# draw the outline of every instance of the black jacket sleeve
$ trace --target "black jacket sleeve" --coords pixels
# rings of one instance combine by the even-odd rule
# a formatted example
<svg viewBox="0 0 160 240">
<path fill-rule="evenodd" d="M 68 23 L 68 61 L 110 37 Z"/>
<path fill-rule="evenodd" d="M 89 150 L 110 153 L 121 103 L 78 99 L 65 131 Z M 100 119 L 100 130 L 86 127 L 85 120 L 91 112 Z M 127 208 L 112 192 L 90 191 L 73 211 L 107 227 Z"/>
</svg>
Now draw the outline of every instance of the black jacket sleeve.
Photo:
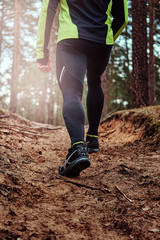
<svg viewBox="0 0 160 240">
<path fill-rule="evenodd" d="M 112 10 L 111 13 L 113 17 L 112 26 L 113 34 L 114 38 L 114 42 L 116 40 L 126 26 L 128 22 L 128 13 L 127 0 L 113 0 Z"/>
</svg>

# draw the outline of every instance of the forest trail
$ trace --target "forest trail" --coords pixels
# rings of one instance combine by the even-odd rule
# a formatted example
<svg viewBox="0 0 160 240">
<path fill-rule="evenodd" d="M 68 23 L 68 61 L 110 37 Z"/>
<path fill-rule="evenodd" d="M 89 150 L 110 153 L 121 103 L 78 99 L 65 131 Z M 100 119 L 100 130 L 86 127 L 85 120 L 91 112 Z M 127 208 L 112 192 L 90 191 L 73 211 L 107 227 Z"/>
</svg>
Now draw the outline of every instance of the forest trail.
<svg viewBox="0 0 160 240">
<path fill-rule="evenodd" d="M 160 239 L 160 122 L 160 106 L 138 109 L 134 109 L 115 113 L 102 122 L 99 131 L 100 149 L 99 153 L 90 155 L 91 167 L 82 172 L 80 176 L 76 178 L 66 178 L 58 175 L 58 168 L 64 161 L 69 146 L 68 135 L 64 127 L 46 125 L 30 122 L 6 111 L 0 109 L 0 239 L 5 240 L 42 240 L 116 240 L 144 240 Z"/>
</svg>

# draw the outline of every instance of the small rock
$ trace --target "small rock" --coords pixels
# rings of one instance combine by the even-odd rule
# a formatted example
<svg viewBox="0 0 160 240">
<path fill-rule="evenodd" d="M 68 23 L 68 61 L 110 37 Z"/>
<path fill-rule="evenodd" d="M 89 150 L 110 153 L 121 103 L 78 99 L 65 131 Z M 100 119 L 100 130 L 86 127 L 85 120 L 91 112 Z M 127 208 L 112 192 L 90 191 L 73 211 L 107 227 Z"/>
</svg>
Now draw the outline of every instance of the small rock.
<svg viewBox="0 0 160 240">
<path fill-rule="evenodd" d="M 160 230 L 158 229 L 149 229 L 149 232 L 155 233 L 160 232 Z"/>
<path fill-rule="evenodd" d="M 5 164 L 10 164 L 11 163 L 9 159 L 5 159 L 4 162 L 5 160 Z"/>
<path fill-rule="evenodd" d="M 23 160 L 22 163 L 25 164 L 29 164 L 29 162 L 25 160 Z"/>
<path fill-rule="evenodd" d="M 160 207 L 160 202 L 158 202 L 156 206 Z"/>
<path fill-rule="evenodd" d="M 151 209 L 147 206 L 141 209 L 144 211 L 147 211 Z"/>
<path fill-rule="evenodd" d="M 103 224 L 107 227 L 111 226 L 110 225 L 110 223 Z"/>
</svg>

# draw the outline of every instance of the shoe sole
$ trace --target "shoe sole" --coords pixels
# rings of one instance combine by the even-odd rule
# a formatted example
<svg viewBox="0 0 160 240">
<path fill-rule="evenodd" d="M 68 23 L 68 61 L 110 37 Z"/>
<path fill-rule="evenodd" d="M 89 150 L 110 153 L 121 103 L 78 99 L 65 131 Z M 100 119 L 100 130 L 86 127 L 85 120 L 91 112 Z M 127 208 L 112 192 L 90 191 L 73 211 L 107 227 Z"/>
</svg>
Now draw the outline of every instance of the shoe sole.
<svg viewBox="0 0 160 240">
<path fill-rule="evenodd" d="M 87 150 L 88 154 L 95 153 L 99 152 L 101 150 L 98 148 L 87 148 Z"/>
<path fill-rule="evenodd" d="M 88 158 L 84 158 L 83 157 L 79 158 L 70 163 L 70 165 L 63 170 L 65 171 L 59 172 L 60 175 L 68 177 L 74 177 L 79 176 L 80 172 L 89 167 L 90 167 L 90 162 Z"/>
</svg>

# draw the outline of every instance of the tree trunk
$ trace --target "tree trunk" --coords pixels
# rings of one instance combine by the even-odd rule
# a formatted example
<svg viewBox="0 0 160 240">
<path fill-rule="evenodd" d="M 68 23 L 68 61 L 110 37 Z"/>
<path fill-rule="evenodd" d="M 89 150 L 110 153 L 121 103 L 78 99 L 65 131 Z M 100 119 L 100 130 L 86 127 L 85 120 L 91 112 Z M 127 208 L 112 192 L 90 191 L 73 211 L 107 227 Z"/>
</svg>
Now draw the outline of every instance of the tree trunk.
<svg viewBox="0 0 160 240">
<path fill-rule="evenodd" d="M 132 1 L 132 22 L 133 20 L 132 27 L 132 58 L 133 62 L 132 83 L 132 107 L 140 107 L 149 105 L 148 86 L 148 73 L 147 52 L 147 24 L 146 20 L 147 16 L 147 0 L 136 0 Z"/>
<path fill-rule="evenodd" d="M 15 0 L 14 7 L 14 40 L 13 57 L 12 73 L 11 80 L 11 88 L 10 105 L 10 111 L 14 113 L 16 112 L 17 108 L 17 102 L 18 86 L 18 82 L 20 63 L 20 46 L 19 48 L 20 42 L 20 24 L 21 6 L 21 0 Z"/>
<path fill-rule="evenodd" d="M 49 96 L 48 111 L 48 122 L 47 120 L 48 124 L 53 124 L 54 118 L 53 119 L 54 115 L 54 102 L 53 87 L 53 80 L 52 77 L 49 81 L 49 87 L 50 91 Z"/>
<path fill-rule="evenodd" d="M 44 82 L 43 80 L 41 87 L 42 85 L 42 88 L 39 93 L 39 113 L 38 122 L 43 123 L 47 122 L 46 121 L 46 101 L 47 89 L 47 85 L 45 80 L 44 78 Z"/>
<path fill-rule="evenodd" d="M 155 12 L 155 8 L 159 1 L 151 0 L 149 2 L 149 19 L 150 17 L 149 26 L 149 51 L 150 49 L 149 56 L 149 64 L 148 75 L 149 95 L 149 103 L 150 105 L 154 105 L 155 103 L 155 64 L 154 47 L 154 38 L 153 40 L 154 34 L 154 28 Z"/>
<path fill-rule="evenodd" d="M 55 33 L 58 29 L 57 21 L 58 15 L 56 14 L 53 25 L 51 33 L 51 43 L 50 58 L 52 65 L 52 71 L 50 75 L 50 80 L 49 78 L 48 83 L 50 91 L 49 95 L 48 110 L 48 124 L 53 124 L 54 118 L 54 97 L 53 93 L 54 81 L 56 81 L 55 76 L 54 78 L 56 71 L 56 53 L 56 45 L 57 37 Z"/>
<path fill-rule="evenodd" d="M 130 108 L 131 108 L 131 98 L 130 100 L 131 92 L 131 79 L 130 68 L 131 62 L 129 56 L 130 49 L 128 45 L 128 35 L 127 37 L 128 29 L 128 24 L 125 29 L 126 33 L 125 43 L 126 55 L 126 62 L 124 70 L 126 75 L 127 80 L 126 84 L 127 82 L 127 86 L 126 87 L 128 91 L 127 92 L 127 100 L 128 104 L 127 107 Z"/>
<path fill-rule="evenodd" d="M 2 62 L 2 46 L 3 38 L 2 34 L 4 21 L 4 1 L 2 0 L 2 2 L 0 4 L 1 8 L 1 12 L 0 25 L 0 66 Z M 0 74 L 1 76 L 1 72 Z"/>
</svg>

